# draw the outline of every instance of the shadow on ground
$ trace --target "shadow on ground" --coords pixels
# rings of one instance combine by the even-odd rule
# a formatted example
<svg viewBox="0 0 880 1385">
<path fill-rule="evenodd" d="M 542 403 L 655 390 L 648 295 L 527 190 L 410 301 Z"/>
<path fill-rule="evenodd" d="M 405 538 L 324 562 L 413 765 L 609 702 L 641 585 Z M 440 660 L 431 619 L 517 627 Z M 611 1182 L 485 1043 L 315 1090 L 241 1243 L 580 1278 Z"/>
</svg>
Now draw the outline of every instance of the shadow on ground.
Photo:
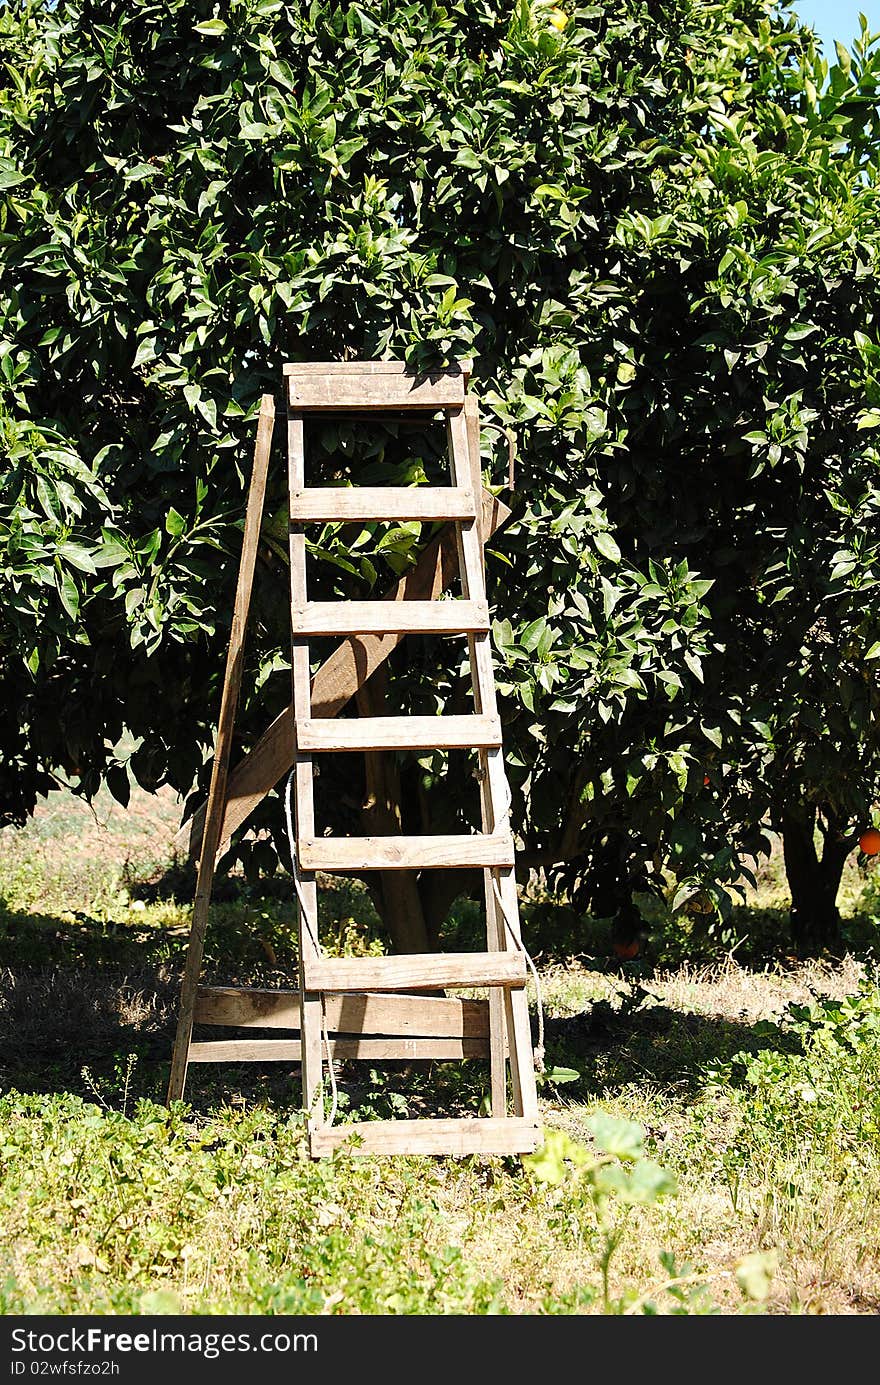
<svg viewBox="0 0 880 1385">
<path fill-rule="evenodd" d="M 74 1092 L 116 1108 L 140 1096 L 164 1100 L 186 936 L 186 927 L 143 927 L 30 914 L 12 914 L 0 910 L 0 1087 L 33 1092 Z M 726 1060 L 739 1051 L 789 1047 L 791 1041 L 781 1029 L 764 1021 L 758 1025 L 689 1013 L 664 1005 L 645 987 L 653 968 L 646 962 L 621 967 L 590 958 L 590 967 L 623 971 L 628 983 L 619 999 L 594 1001 L 581 1013 L 546 1023 L 547 1066 L 574 1068 L 581 1076 L 559 1089 L 566 1100 L 589 1100 L 648 1080 L 654 1087 L 697 1092 L 707 1066 Z M 344 1096 L 363 1116 L 476 1112 L 488 1088 L 487 1063 L 477 1061 L 466 1064 L 397 1064 L 377 1072 L 362 1064 L 346 1064 L 339 1073 Z M 270 1065 L 200 1066 L 192 1072 L 186 1096 L 198 1112 L 219 1105 L 270 1101 L 296 1110 L 300 1101 L 298 1064 L 282 1063 Z M 262 932 L 245 929 L 240 912 L 212 932 L 204 979 L 230 985 L 296 986 L 293 965 L 279 966 L 274 948 L 268 958 Z M 201 1030 L 200 1037 L 235 1037 L 236 1030 Z"/>
<path fill-rule="evenodd" d="M 571 1068 L 580 1074 L 577 1081 L 566 1082 L 560 1089 L 566 1100 L 585 1101 L 622 1090 L 635 1083 L 686 1094 L 696 1093 L 705 1082 L 706 1068 L 725 1062 L 740 1052 L 756 1053 L 764 1048 L 790 1052 L 797 1042 L 783 1028 L 765 1019 L 754 1023 L 678 1010 L 659 1002 L 650 992 L 637 985 L 615 1005 L 600 999 L 580 1014 L 546 1022 L 547 1065 Z"/>
</svg>

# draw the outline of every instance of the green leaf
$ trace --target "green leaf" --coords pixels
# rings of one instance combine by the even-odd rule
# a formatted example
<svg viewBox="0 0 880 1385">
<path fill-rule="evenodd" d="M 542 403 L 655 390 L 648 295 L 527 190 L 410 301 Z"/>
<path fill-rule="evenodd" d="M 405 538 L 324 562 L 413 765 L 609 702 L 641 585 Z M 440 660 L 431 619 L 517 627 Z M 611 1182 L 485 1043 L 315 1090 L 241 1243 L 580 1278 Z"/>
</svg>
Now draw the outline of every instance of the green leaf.
<svg viewBox="0 0 880 1385">
<path fill-rule="evenodd" d="M 621 550 L 612 535 L 606 531 L 599 531 L 592 536 L 594 544 L 599 553 L 613 563 L 619 563 L 621 556 Z"/>
<path fill-rule="evenodd" d="M 64 571 L 60 576 L 58 587 L 62 605 L 71 619 L 76 620 L 78 614 L 80 597 L 76 584 L 68 571 Z"/>
<path fill-rule="evenodd" d="M 563 1084 L 579 1080 L 581 1075 L 578 1070 L 559 1066 L 555 1066 L 544 1071 L 541 1075 L 543 1081 L 555 1084 Z"/>
<path fill-rule="evenodd" d="M 213 36 L 220 35 L 226 32 L 228 27 L 225 21 L 218 18 L 213 18 L 194 25 L 195 31 L 208 36 Z"/>
<path fill-rule="evenodd" d="M 134 368 L 154 359 L 156 355 L 156 337 L 146 337 L 139 344 L 132 364 Z"/>
<path fill-rule="evenodd" d="M 641 1156 L 644 1144 L 644 1128 L 638 1123 L 610 1116 L 600 1112 L 588 1118 L 586 1123 L 597 1145 L 603 1152 L 621 1159 L 632 1160 Z"/>
<path fill-rule="evenodd" d="M 543 1145 L 533 1154 L 523 1156 L 523 1165 L 541 1182 L 558 1185 L 572 1177 L 572 1170 L 593 1164 L 593 1157 L 588 1149 L 563 1131 L 545 1129 Z"/>
<path fill-rule="evenodd" d="M 90 574 L 95 574 L 97 569 L 91 552 L 79 544 L 69 541 L 63 541 L 56 546 L 58 555 L 80 570 Z"/>
<path fill-rule="evenodd" d="M 131 785 L 128 774 L 124 767 L 117 765 L 111 765 L 106 772 L 106 779 L 107 785 L 115 800 L 125 807 L 129 804 L 131 793 Z"/>
<path fill-rule="evenodd" d="M 880 658 L 880 641 L 877 641 L 869 648 L 864 657 L 867 660 L 871 660 Z"/>
<path fill-rule="evenodd" d="M 685 664 L 697 680 L 701 683 L 704 681 L 701 660 L 689 650 L 686 650 L 683 656 Z"/>
<path fill-rule="evenodd" d="M 166 1288 L 160 1288 L 143 1293 L 140 1297 L 138 1305 L 140 1313 L 146 1315 L 179 1315 L 183 1310 L 180 1298 L 173 1290 Z"/>
<path fill-rule="evenodd" d="M 169 535 L 173 537 L 179 537 L 184 531 L 186 527 L 186 522 L 183 516 L 172 506 L 166 514 L 165 523 L 165 528 Z"/>
<path fill-rule="evenodd" d="M 546 620 L 543 616 L 528 624 L 520 634 L 518 640 L 519 645 L 528 652 L 534 651 L 540 643 L 546 629 Z"/>
<path fill-rule="evenodd" d="M 39 475 L 36 482 L 37 497 L 43 511 L 50 520 L 61 520 L 61 508 L 56 488 L 46 476 Z"/>
<path fill-rule="evenodd" d="M 653 1206 L 662 1196 L 674 1193 L 677 1187 L 676 1177 L 653 1161 L 639 1157 L 632 1169 L 628 1170 L 616 1164 L 603 1166 L 596 1171 L 595 1184 L 600 1192 L 610 1193 L 626 1204 L 633 1206 Z"/>
<path fill-rule="evenodd" d="M 673 914 L 686 903 L 692 896 L 698 892 L 699 886 L 694 880 L 684 880 L 678 886 L 674 894 L 670 904 L 670 909 Z"/>
<path fill-rule="evenodd" d="M 751 1253 L 738 1260 L 735 1266 L 735 1275 L 738 1285 L 745 1296 L 756 1301 L 765 1301 L 769 1295 L 773 1278 L 778 1267 L 778 1255 L 775 1250 Z"/>
</svg>

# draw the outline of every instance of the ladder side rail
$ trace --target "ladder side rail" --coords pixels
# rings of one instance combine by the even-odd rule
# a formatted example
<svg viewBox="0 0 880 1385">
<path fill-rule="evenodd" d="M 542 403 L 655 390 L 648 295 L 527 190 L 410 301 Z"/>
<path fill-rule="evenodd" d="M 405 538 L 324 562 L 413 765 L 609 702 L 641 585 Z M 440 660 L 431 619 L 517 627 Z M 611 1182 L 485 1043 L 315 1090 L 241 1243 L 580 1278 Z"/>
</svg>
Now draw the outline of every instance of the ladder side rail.
<svg viewBox="0 0 880 1385">
<path fill-rule="evenodd" d="M 505 991 L 493 987 L 489 994 L 490 1101 L 493 1117 L 500 1118 L 507 1117 L 509 1032 Z M 474 494 L 481 494 L 483 489 L 480 456 L 480 432 L 478 403 L 472 395 L 465 400 L 465 419 L 469 466 Z M 487 949 L 500 951 L 505 945 L 504 923 L 500 915 L 493 885 L 494 875 L 490 868 L 484 868 L 483 873 Z M 482 829 L 484 833 L 494 833 L 495 825 L 492 800 L 488 784 L 488 761 L 485 747 L 478 747 L 478 763 Z M 475 636 L 468 636 L 469 663 L 471 668 L 475 712 L 481 716 L 484 712 L 481 684 L 475 675 L 477 652 L 475 646 Z M 481 579 L 485 592 L 485 541 L 488 536 L 483 514 L 477 516 Z M 464 573 L 464 559 L 459 554 L 460 569 Z M 495 724 L 499 725 L 496 707 Z"/>
<path fill-rule="evenodd" d="M 321 995 L 304 989 L 306 968 L 319 957 L 317 890 L 314 873 L 302 870 L 299 861 L 299 842 L 302 837 L 314 837 L 313 767 L 310 755 L 301 752 L 296 744 L 296 723 L 311 716 L 311 685 L 309 639 L 292 634 L 292 695 L 294 714 L 293 733 L 294 737 L 293 788 L 296 848 L 293 852 L 292 867 L 297 903 L 301 1021 L 303 1103 L 307 1115 L 309 1131 L 322 1128 L 324 1124 L 322 1085 L 323 1081 L 322 1036 L 323 1012 Z M 291 525 L 289 533 L 291 608 L 304 607 L 307 599 L 306 540 L 303 528 Z M 288 458 L 290 491 L 303 488 L 305 465 L 303 417 L 291 412 L 288 416 Z"/>
<path fill-rule="evenodd" d="M 537 1119 L 538 1109 L 526 989 L 506 989 L 504 1002 L 508 1033 L 511 1082 L 515 1115 Z M 510 797 L 503 761 L 503 752 L 499 749 L 486 751 L 486 773 L 483 782 L 494 832 L 510 835 Z M 500 901 L 496 900 L 495 931 L 503 937 L 505 946 L 521 949 L 515 869 L 508 867 L 489 872 L 497 883 Z M 461 578 L 465 596 L 486 600 L 482 563 L 483 557 L 475 522 L 456 525 L 460 538 Z M 494 676 L 489 642 L 490 634 L 474 636 L 474 661 L 472 665 L 475 698 L 479 697 L 481 713 L 497 716 Z M 463 484 L 471 469 L 467 421 L 464 408 L 448 414 L 449 447 L 455 485 Z M 490 915 L 487 896 L 487 921 Z"/>
<path fill-rule="evenodd" d="M 225 670 L 204 829 L 201 845 L 191 925 L 179 1004 L 178 1020 L 172 1056 L 168 1093 L 168 1102 L 182 1099 L 185 1087 L 197 992 L 202 962 L 210 901 L 225 812 L 228 771 L 234 726 L 243 672 L 244 649 L 262 517 L 275 415 L 274 399 L 269 395 L 262 395 L 254 451 L 254 459 L 248 495 L 236 593 Z"/>
</svg>

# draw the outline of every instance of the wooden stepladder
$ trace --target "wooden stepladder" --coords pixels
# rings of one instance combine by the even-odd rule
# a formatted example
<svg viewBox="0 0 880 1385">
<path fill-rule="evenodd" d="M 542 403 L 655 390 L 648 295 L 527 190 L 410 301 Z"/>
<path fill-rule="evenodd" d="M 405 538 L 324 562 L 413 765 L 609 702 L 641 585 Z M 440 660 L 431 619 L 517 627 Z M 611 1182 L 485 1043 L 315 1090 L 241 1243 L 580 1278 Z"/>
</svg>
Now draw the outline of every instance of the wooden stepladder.
<svg viewBox="0 0 880 1385">
<path fill-rule="evenodd" d="M 188 1061 L 300 1060 L 311 1155 L 327 1155 L 349 1140 L 355 1153 L 509 1154 L 534 1150 L 541 1140 L 526 992 L 527 963 L 520 936 L 509 803 L 492 666 L 482 544 L 493 522 L 482 491 L 477 403 L 467 394 L 468 366 L 417 376 L 397 361 L 287 366 L 292 659 L 291 778 L 294 883 L 297 901 L 300 966 L 298 992 L 238 991 L 197 985 L 204 928 L 197 937 L 203 869 L 227 837 L 226 766 L 220 768 L 221 793 L 209 795 L 204 821 L 191 950 L 199 954 L 185 974 L 170 1096 L 181 1096 Z M 480 834 L 341 838 L 315 835 L 313 754 L 391 751 L 472 747 L 477 752 L 482 825 Z M 320 944 L 316 874 L 439 868 L 482 868 L 487 936 L 485 951 L 344 959 L 326 956 Z M 311 487 L 306 484 L 305 420 L 311 413 L 401 413 L 444 418 L 452 484 L 397 488 Z M 334 1124 L 325 1109 L 326 1081 L 337 1058 L 363 1058 L 371 1061 L 486 1056 L 491 1063 L 491 1115 L 460 1119 L 423 1119 Z M 418 567 L 382 600 L 317 602 L 307 599 L 306 527 L 312 523 L 368 521 L 446 521 L 436 546 L 436 576 L 426 582 Z M 335 720 L 336 713 L 396 644 L 412 633 L 459 634 L 467 639 L 475 708 L 470 716 L 365 716 Z M 300 1031 L 296 1040 L 192 1042 L 193 1021 Z M 442 559 L 448 529 L 453 533 L 462 593 L 459 599 L 436 600 L 447 580 Z M 309 641 L 323 636 L 340 636 L 340 647 L 313 679 Z M 358 670 L 344 696 L 333 699 L 323 693 L 338 658 Z M 489 987 L 488 1002 L 442 995 L 442 991 Z"/>
</svg>

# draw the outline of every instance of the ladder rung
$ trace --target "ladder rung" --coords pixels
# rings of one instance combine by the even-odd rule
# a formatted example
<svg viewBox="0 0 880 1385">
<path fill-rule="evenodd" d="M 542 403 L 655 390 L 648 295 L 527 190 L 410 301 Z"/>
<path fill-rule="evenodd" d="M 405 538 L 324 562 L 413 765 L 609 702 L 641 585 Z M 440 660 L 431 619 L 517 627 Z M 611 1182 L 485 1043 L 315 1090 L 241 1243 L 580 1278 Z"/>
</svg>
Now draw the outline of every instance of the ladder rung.
<svg viewBox="0 0 880 1385">
<path fill-rule="evenodd" d="M 489 631 L 488 603 L 461 600 L 425 601 L 341 601 L 307 602 L 304 607 L 292 608 L 292 631 L 294 635 L 343 635 L 401 633 L 464 633 Z"/>
<path fill-rule="evenodd" d="M 455 716 L 401 716 L 353 718 L 349 719 L 313 718 L 296 723 L 296 743 L 300 751 L 309 752 L 447 748 L 492 748 L 501 746 L 501 728 L 498 718 L 478 715 Z"/>
<path fill-rule="evenodd" d="M 401 991 L 417 988 L 431 989 L 458 986 L 474 987 L 502 985 L 524 985 L 526 980 L 525 955 L 517 950 L 468 953 L 430 953 L 388 957 L 344 958 L 304 958 L 304 990 L 326 992 Z"/>
<path fill-rule="evenodd" d="M 317 521 L 442 520 L 473 520 L 476 515 L 473 491 L 464 488 L 423 486 L 419 487 L 391 487 L 383 488 L 345 487 L 309 488 L 291 492 L 290 517 L 292 523 Z"/>
<path fill-rule="evenodd" d="M 540 1127 L 533 1121 L 520 1117 L 493 1118 L 492 1117 L 468 1119 L 426 1119 L 359 1122 L 310 1131 L 310 1149 L 313 1156 L 329 1155 L 344 1146 L 350 1154 L 438 1154 L 462 1156 L 472 1154 L 512 1154 L 532 1152 L 539 1147 L 543 1138 Z"/>
<path fill-rule="evenodd" d="M 303 872 L 340 872 L 374 870 L 412 870 L 447 867 L 472 868 L 510 867 L 514 865 L 514 845 L 510 834 L 493 834 L 418 836 L 385 836 L 300 838 L 296 857 Z"/>
</svg>

